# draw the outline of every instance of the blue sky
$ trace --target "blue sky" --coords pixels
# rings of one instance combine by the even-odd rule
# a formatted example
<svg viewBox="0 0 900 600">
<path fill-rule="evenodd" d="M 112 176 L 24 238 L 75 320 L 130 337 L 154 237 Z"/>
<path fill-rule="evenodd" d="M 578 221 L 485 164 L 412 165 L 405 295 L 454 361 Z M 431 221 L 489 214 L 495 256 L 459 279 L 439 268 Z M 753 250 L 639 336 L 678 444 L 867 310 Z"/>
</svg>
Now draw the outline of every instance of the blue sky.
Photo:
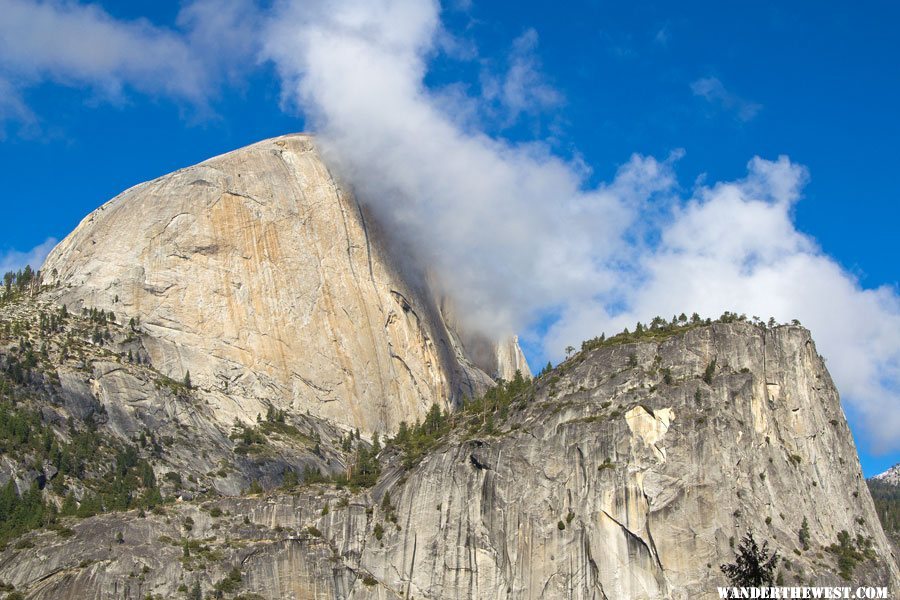
<svg viewBox="0 0 900 600">
<path fill-rule="evenodd" d="M 633 154 L 664 161 L 676 152 L 664 196 L 678 195 L 682 206 L 695 197 L 698 183 L 729 182 L 747 178 L 748 163 L 755 155 L 774 162 L 782 154 L 807 170 L 801 197 L 790 203 L 789 214 L 797 231 L 814 238 L 823 253 L 856 279 L 861 290 L 898 287 L 895 232 L 900 216 L 900 183 L 894 163 L 900 131 L 900 39 L 895 33 L 900 7 L 894 2 L 872 2 L 865 9 L 846 3 L 638 3 L 586 2 L 509 4 L 477 1 L 444 6 L 438 41 L 416 51 L 425 66 L 425 93 L 452 90 L 477 99 L 479 115 L 461 128 L 514 146 L 537 141 L 547 153 L 580 167 L 585 190 L 614 181 Z M 0 113 L 3 135 L 0 144 L 5 218 L 0 253 L 27 252 L 51 238 L 61 239 L 91 210 L 127 187 L 263 138 L 321 126 L 339 132 L 341 123 L 315 102 L 293 99 L 284 72 L 291 67 L 283 58 L 251 48 L 209 68 L 216 75 L 199 88 L 167 86 L 157 71 L 124 68 L 109 75 L 95 69 L 69 73 L 57 58 L 29 65 L 0 42 Z M 144 19 L 143 31 L 150 38 L 194 41 L 182 17 L 185 3 L 139 1 L 126 3 L 101 2 L 95 13 L 112 28 Z M 528 351 L 532 365 L 554 356 L 545 343 L 547 317 L 560 302 L 553 298 L 531 315 Z M 896 444 L 878 455 L 861 439 L 863 467 L 869 476 L 900 460 Z M 518 56 L 527 67 L 526 96 L 519 102 L 501 93 Z M 27 10 L 26 0 L 0 0 L 0 7 Z M 241 14 L 266 15 L 271 2 Z M 865 429 L 857 426 L 852 405 L 849 412 L 858 439 Z M 285 8 L 280 15 L 285 23 L 291 13 Z M 583 330 L 585 339 L 600 332 Z"/>
</svg>

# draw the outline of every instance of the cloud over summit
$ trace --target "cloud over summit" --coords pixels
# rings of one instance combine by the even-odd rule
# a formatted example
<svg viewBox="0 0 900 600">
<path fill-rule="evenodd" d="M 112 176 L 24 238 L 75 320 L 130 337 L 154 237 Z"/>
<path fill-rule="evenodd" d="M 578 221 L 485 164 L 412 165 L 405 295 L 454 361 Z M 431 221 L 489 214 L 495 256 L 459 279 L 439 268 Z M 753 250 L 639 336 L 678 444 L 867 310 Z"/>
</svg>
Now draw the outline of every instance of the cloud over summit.
<svg viewBox="0 0 900 600">
<path fill-rule="evenodd" d="M 200 0 L 185 4 L 174 29 L 114 20 L 99 9 L 73 3 L 0 0 L 0 10 L 14 15 L 35 38 L 10 30 L 12 19 L 1 24 L 0 84 L 42 79 L 116 92 L 126 88 L 203 103 L 217 86 L 266 60 L 275 65 L 281 81 L 284 106 L 299 108 L 317 133 L 327 158 L 418 262 L 430 268 L 442 291 L 452 296 L 470 325 L 497 335 L 519 332 L 531 338 L 544 359 L 559 358 L 565 346 L 657 316 L 696 312 L 713 318 L 727 309 L 782 321 L 798 318 L 812 331 L 852 415 L 880 450 L 900 450 L 900 297 L 893 287 L 865 288 L 795 225 L 792 212 L 812 174 L 786 157 L 749 157 L 746 175 L 738 180 L 708 183 L 685 191 L 677 185 L 678 151 L 667 157 L 627 156 L 611 181 L 593 184 L 587 166 L 539 140 L 512 141 L 498 135 L 510 121 L 558 108 L 565 97 L 540 70 L 538 31 L 529 30 L 511 44 L 504 71 L 483 74 L 477 94 L 465 86 L 434 88 L 425 82 L 436 54 L 461 48 L 454 60 L 478 60 L 478 48 L 463 42 L 455 45 L 442 23 L 442 8 L 435 0 L 279 0 L 266 10 L 246 0 Z M 682 88 L 747 122 L 762 108 L 730 92 L 719 80 L 708 76 Z M 50 40 L 48 31 L 89 32 L 96 43 L 68 52 L 72 37 Z M 26 114 L 27 106 L 15 98 L 0 104 L 10 114 Z"/>
<path fill-rule="evenodd" d="M 473 325 L 497 334 L 528 330 L 549 356 L 558 357 L 565 346 L 660 315 L 696 311 L 714 317 L 729 309 L 787 322 L 796 317 L 812 329 L 849 404 L 881 449 L 897 449 L 900 427 L 900 309 L 896 289 L 865 289 L 793 224 L 792 211 L 810 174 L 786 157 L 750 159 L 744 179 L 699 186 L 685 198 L 678 193 L 675 171 L 678 153 L 666 160 L 633 155 L 610 182 L 589 187 L 583 166 L 559 156 L 541 142 L 515 143 L 458 125 L 465 102 L 455 106 L 423 83 L 441 26 L 438 4 L 429 1 L 383 0 L 375 3 L 347 0 L 334 12 L 314 3 L 284 2 L 267 39 L 266 55 L 276 63 L 293 98 L 312 119 L 327 152 L 364 199 L 437 275 L 444 291 L 454 297 Z M 761 108 L 728 92 L 717 79 L 696 81 L 692 91 L 749 121 Z M 529 98 L 514 66 L 506 85 L 497 87 L 495 98 L 506 94 L 512 107 L 522 113 L 520 101 L 539 110 L 552 92 Z M 550 315 L 557 315 L 546 332 L 535 326 Z M 528 39 L 520 41 L 520 51 L 534 46 Z"/>
</svg>

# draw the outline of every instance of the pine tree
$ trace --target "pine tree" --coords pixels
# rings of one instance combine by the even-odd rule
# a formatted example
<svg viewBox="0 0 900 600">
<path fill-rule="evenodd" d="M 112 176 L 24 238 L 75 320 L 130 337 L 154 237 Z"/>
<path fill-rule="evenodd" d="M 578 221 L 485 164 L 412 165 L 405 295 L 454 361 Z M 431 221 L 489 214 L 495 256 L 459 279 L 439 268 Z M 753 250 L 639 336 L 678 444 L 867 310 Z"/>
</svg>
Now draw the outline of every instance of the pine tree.
<svg viewBox="0 0 900 600">
<path fill-rule="evenodd" d="M 188 389 L 188 390 L 192 389 L 192 384 L 189 369 L 185 374 L 183 382 L 184 387 Z"/>
<path fill-rule="evenodd" d="M 771 586 L 774 581 L 776 568 L 778 560 L 778 555 L 776 551 L 770 555 L 768 551 L 768 542 L 764 542 L 761 549 L 753 537 L 752 532 L 748 531 L 739 545 L 735 563 L 721 565 L 721 569 L 728 580 L 730 585 L 736 587 L 754 587 Z"/>
<path fill-rule="evenodd" d="M 707 366 L 702 377 L 703 381 L 709 385 L 712 381 L 715 374 L 716 366 L 716 359 L 714 358 Z"/>
<path fill-rule="evenodd" d="M 363 447 L 358 447 L 356 459 L 350 479 L 350 483 L 355 486 L 366 487 L 371 487 L 377 480 L 380 470 L 380 465 L 374 455 Z"/>
<path fill-rule="evenodd" d="M 804 550 L 809 550 L 809 546 L 810 534 L 809 530 L 808 521 L 806 517 L 804 517 L 798 535 L 800 543 Z"/>
<path fill-rule="evenodd" d="M 18 502 L 18 496 L 14 481 L 11 477 L 6 485 L 2 489 L 0 492 L 0 522 L 8 520 L 12 514 Z"/>
<path fill-rule="evenodd" d="M 189 598 L 191 600 L 202 600 L 203 596 L 202 595 L 202 591 L 199 579 L 195 581 L 190 591 Z"/>
<path fill-rule="evenodd" d="M 434 403 L 429 410 L 424 421 L 423 426 L 425 433 L 432 435 L 438 434 L 443 429 L 446 418 L 442 412 L 438 404 Z"/>
<path fill-rule="evenodd" d="M 61 512 L 62 516 L 75 516 L 78 507 L 73 493 L 69 492 L 65 497 L 62 505 Z"/>
<path fill-rule="evenodd" d="M 292 489 L 296 487 L 299 483 L 298 477 L 296 473 L 293 469 L 288 468 L 284 473 L 283 480 L 283 487 L 286 489 Z"/>
</svg>

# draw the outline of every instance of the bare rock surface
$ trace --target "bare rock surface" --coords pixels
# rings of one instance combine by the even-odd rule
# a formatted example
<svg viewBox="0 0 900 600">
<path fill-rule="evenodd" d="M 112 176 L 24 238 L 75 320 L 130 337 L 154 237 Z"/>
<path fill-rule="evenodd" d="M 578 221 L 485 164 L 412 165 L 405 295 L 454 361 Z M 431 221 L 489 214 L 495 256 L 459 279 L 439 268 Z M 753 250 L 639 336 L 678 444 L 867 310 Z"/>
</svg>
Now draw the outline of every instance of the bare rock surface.
<svg viewBox="0 0 900 600">
<path fill-rule="evenodd" d="M 255 481 L 268 488 L 280 485 L 287 471 L 298 473 L 311 468 L 328 474 L 346 469 L 346 455 L 339 448 L 341 437 L 350 437 L 341 426 L 305 413 L 280 413 L 274 421 L 274 405 L 263 405 L 253 412 L 222 392 L 185 385 L 160 373 L 147 361 L 142 328 L 107 320 L 100 324 L 89 316 L 70 314 L 51 332 L 45 330 L 37 337 L 38 324 L 60 310 L 42 296 L 0 306 L 0 328 L 22 327 L 21 335 L 0 337 L 0 418 L 8 425 L 11 411 L 35 412 L 61 444 L 71 443 L 79 430 L 94 429 L 114 446 L 132 445 L 150 463 L 167 496 L 194 495 L 208 491 L 228 495 L 238 495 Z M 0 447 L 0 482 L 16 479 L 19 493 L 25 492 L 40 473 L 34 469 L 35 456 L 29 444 L 21 442 Z M 8 378 L 12 366 L 28 351 L 41 357 L 17 385 Z M 242 418 L 226 422 L 219 413 L 224 404 Z M 73 476 L 66 479 L 81 499 L 83 486 Z M 248 427 L 257 434 L 250 445 L 241 440 Z M 54 465 L 43 467 L 44 480 L 53 479 Z M 165 480 L 169 473 L 178 475 L 178 484 Z"/>
<path fill-rule="evenodd" d="M 715 586 L 725 584 L 719 565 L 734 559 L 733 547 L 748 529 L 780 553 L 779 575 L 787 585 L 886 585 L 894 595 L 900 587 L 896 558 L 879 524 L 834 385 L 806 329 L 790 326 L 768 328 L 742 323 L 718 323 L 658 339 L 606 346 L 581 352 L 532 384 L 487 431 L 477 417 L 456 427 L 417 463 L 404 467 L 398 450 L 390 446 L 382 452 L 383 473 L 374 488 L 354 493 L 327 485 L 302 486 L 292 493 L 169 504 L 161 515 L 109 514 L 75 522 L 70 538 L 43 531 L 0 553 L 0 578 L 35 598 L 173 598 L 199 581 L 204 591 L 226 587 L 225 597 L 300 598 L 716 598 Z M 839 573 L 836 548 L 842 530 L 869 552 L 855 564 L 847 582 Z M 798 533 L 806 518 L 810 537 L 804 546 Z M 241 581 L 222 583 L 236 567 Z"/>
<path fill-rule="evenodd" d="M 515 340 L 493 345 L 489 358 L 475 365 L 455 333 L 449 329 L 423 277 L 404 272 L 404 260 L 390 257 L 378 228 L 348 190 L 332 177 L 309 136 L 290 135 L 254 144 L 129 189 L 91 213 L 50 255 L 43 266 L 44 282 L 54 287 L 54 298 L 74 312 L 88 306 L 114 312 L 123 323 L 133 318 L 141 324 L 143 346 L 154 369 L 178 381 L 187 373 L 213 404 L 213 413 L 224 423 L 247 419 L 269 407 L 304 413 L 368 433 L 394 431 L 399 421 L 421 419 L 434 401 L 447 408 L 464 396 L 476 395 L 492 383 L 492 376 L 510 376 L 518 369 L 529 373 Z"/>
<path fill-rule="evenodd" d="M 732 319 L 710 324 L 694 322 L 593 343 L 541 378 L 527 382 L 528 367 L 514 337 L 500 342 L 461 328 L 448 299 L 435 294 L 427 275 L 405 268 L 374 219 L 328 171 L 309 136 L 291 135 L 255 144 L 130 189 L 89 215 L 47 258 L 42 279 L 0 301 L 0 393 L 10 441 L 0 454 L 0 478 L 9 504 L 26 495 L 46 513 L 7 536 L 0 552 L 0 584 L 28 598 L 119 599 L 214 597 L 233 599 L 378 598 L 678 599 L 718 597 L 715 586 L 726 583 L 720 571 L 747 530 L 779 552 L 778 579 L 788 585 L 883 585 L 900 592 L 896 551 L 882 530 L 835 387 L 807 330 L 797 326 L 768 327 Z M 82 511 L 104 487 L 104 479 L 135 492 L 156 494 Z M 420 419 L 424 423 L 374 454 L 375 439 Z M 515 380 L 486 401 L 459 402 L 484 392 L 496 379 Z M 94 456 L 73 470 L 60 449 Z M 94 439 L 98 453 L 77 445 L 77 440 Z M 429 411 L 433 404 L 455 411 L 452 417 Z"/>
</svg>

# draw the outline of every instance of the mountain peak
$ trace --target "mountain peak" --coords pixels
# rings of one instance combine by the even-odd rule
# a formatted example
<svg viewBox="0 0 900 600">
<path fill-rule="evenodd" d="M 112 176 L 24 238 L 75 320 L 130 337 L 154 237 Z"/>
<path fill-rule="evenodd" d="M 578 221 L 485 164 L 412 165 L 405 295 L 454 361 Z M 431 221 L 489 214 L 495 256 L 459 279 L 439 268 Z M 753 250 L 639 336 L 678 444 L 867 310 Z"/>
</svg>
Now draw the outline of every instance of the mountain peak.
<svg viewBox="0 0 900 600">
<path fill-rule="evenodd" d="M 873 477 L 872 479 L 894 485 L 900 486 L 900 462 L 889 469 Z"/>
<path fill-rule="evenodd" d="M 394 258 L 387 232 L 330 172 L 309 135 L 292 135 L 261 142 L 132 188 L 88 216 L 49 256 L 39 278 L 10 281 L 0 301 L 0 404 L 11 423 L 0 478 L 9 505 L 35 516 L 0 532 L 0 541 L 24 538 L 0 551 L 0 579 L 32 597 L 176 597 L 187 587 L 272 599 L 294 596 L 472 598 L 538 595 L 547 598 L 710 598 L 748 530 L 785 560 L 778 577 L 787 585 L 900 585 L 900 573 L 864 478 L 837 391 L 808 331 L 797 324 L 774 326 L 727 312 L 717 320 L 677 318 L 585 341 L 565 362 L 531 380 L 516 340 L 486 340 L 463 330 L 450 299 L 434 293 L 427 276 Z M 51 533 L 40 515 L 52 505 L 68 524 Z M 140 568 L 142 585 L 122 588 Z"/>
<path fill-rule="evenodd" d="M 179 381 L 187 374 L 215 407 L 221 425 L 252 421 L 270 408 L 304 412 L 366 433 L 394 431 L 401 420 L 422 419 L 433 402 L 446 407 L 482 391 L 520 355 L 491 340 L 488 360 L 477 361 L 468 350 L 471 344 L 445 321 L 425 277 L 415 277 L 389 253 L 385 233 L 322 161 L 312 135 L 292 134 L 262 141 L 129 189 L 91 213 L 48 257 L 42 270 L 56 300 L 76 311 L 86 307 L 109 311 L 142 324 L 141 352 L 160 373 Z"/>
</svg>

